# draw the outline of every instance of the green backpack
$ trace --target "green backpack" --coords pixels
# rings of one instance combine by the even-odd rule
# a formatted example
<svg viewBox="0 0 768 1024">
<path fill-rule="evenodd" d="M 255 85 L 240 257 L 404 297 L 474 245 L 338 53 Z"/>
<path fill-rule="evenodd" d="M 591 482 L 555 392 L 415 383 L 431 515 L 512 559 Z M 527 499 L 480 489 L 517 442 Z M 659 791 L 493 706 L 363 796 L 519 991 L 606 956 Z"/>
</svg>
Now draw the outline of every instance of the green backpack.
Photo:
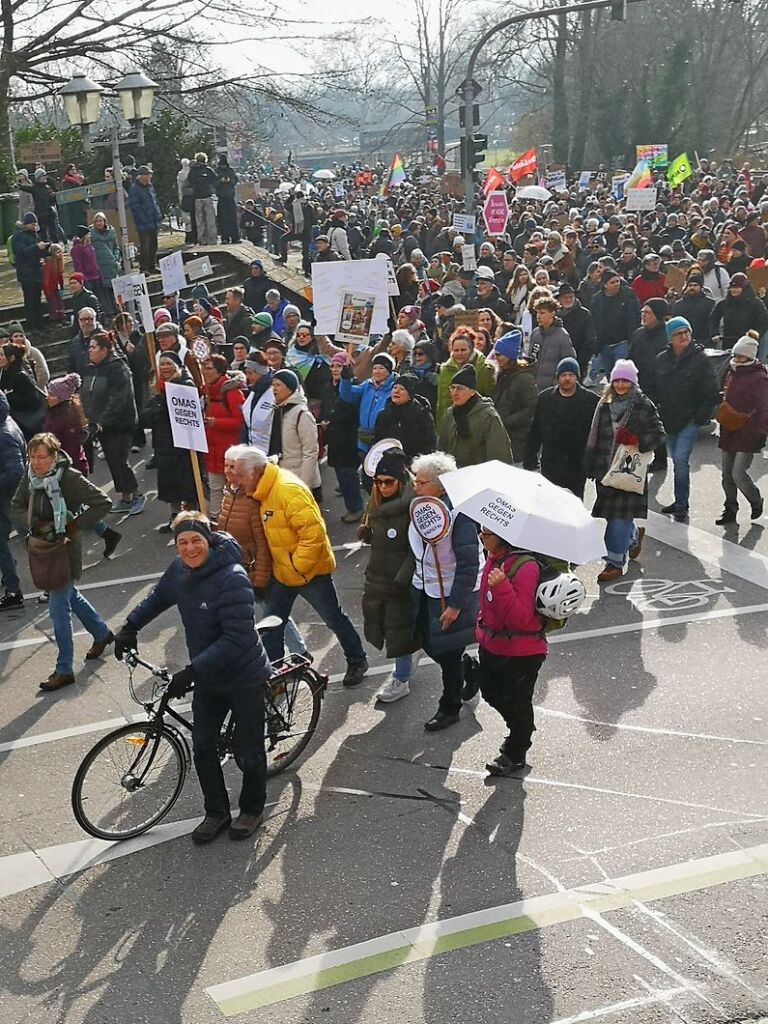
<svg viewBox="0 0 768 1024">
<path fill-rule="evenodd" d="M 532 562 L 538 565 L 540 573 L 540 584 L 554 579 L 563 573 L 569 572 L 569 564 L 565 561 L 547 556 L 530 553 L 521 553 L 507 572 L 507 577 L 510 582 L 524 565 Z M 542 621 L 542 633 L 546 635 L 557 631 L 565 627 L 567 623 L 567 618 L 552 618 L 541 613 L 537 608 L 538 613 Z"/>
</svg>

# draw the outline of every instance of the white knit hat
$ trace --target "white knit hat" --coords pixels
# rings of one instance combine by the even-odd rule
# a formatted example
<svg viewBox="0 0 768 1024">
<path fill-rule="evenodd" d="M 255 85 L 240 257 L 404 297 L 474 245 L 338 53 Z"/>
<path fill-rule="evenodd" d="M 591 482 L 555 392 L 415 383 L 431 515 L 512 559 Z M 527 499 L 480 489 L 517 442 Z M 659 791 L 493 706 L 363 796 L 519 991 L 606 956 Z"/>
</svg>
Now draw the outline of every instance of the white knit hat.
<svg viewBox="0 0 768 1024">
<path fill-rule="evenodd" d="M 751 359 L 756 359 L 758 351 L 758 340 L 747 335 L 740 337 L 733 347 L 732 351 L 732 355 L 736 356 L 740 355 L 749 357 Z"/>
</svg>

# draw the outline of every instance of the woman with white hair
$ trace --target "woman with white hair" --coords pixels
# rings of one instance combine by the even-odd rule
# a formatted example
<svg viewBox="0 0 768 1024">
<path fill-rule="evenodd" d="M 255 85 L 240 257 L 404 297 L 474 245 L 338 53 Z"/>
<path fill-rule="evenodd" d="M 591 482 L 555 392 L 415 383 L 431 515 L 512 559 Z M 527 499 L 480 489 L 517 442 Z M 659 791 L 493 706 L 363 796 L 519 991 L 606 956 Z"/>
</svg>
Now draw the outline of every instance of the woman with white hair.
<svg viewBox="0 0 768 1024">
<path fill-rule="evenodd" d="M 426 732 L 440 731 L 459 721 L 462 699 L 463 675 L 462 661 L 466 645 L 474 643 L 474 630 L 478 606 L 477 595 L 480 571 L 480 550 L 476 526 L 466 516 L 454 512 L 440 477 L 457 469 L 454 458 L 442 451 L 416 457 L 411 466 L 416 497 L 437 498 L 447 506 L 451 521 L 449 531 L 436 544 L 426 543 L 411 523 L 407 536 L 416 562 L 411 589 L 415 641 L 441 668 L 443 690 L 436 713 L 424 725 Z"/>
</svg>

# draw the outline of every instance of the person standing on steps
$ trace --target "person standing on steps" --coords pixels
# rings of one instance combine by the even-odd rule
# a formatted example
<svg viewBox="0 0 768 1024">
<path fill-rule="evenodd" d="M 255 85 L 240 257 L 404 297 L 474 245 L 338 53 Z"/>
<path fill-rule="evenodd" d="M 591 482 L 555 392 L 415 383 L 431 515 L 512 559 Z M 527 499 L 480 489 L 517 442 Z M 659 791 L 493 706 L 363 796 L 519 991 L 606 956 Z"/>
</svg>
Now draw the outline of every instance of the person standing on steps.
<svg viewBox="0 0 768 1024">
<path fill-rule="evenodd" d="M 119 660 L 130 650 L 136 650 L 140 630 L 173 606 L 178 606 L 191 663 L 173 675 L 167 692 L 171 697 L 182 698 L 194 684 L 192 737 L 194 761 L 204 800 L 205 818 L 192 832 L 193 844 L 207 844 L 227 829 L 232 840 L 245 840 L 254 834 L 262 823 L 266 794 L 266 773 L 263 688 L 272 671 L 255 626 L 255 594 L 243 565 L 241 548 L 231 536 L 212 532 L 208 518 L 199 512 L 182 512 L 172 522 L 177 555 L 151 592 L 130 614 L 116 637 L 115 654 Z M 234 721 L 234 758 L 243 775 L 238 818 L 232 822 L 229 798 L 219 758 L 218 744 L 222 724 L 230 711 Z"/>
<path fill-rule="evenodd" d="M 139 266 L 142 273 L 159 273 L 157 265 L 158 231 L 162 223 L 162 217 L 154 187 L 151 182 L 152 172 L 148 166 L 142 165 L 137 168 L 136 176 L 128 195 L 128 202 L 139 237 Z"/>
<path fill-rule="evenodd" d="M 715 524 L 723 526 L 737 521 L 739 491 L 743 494 L 751 506 L 750 519 L 757 520 L 763 516 L 764 500 L 749 472 L 754 456 L 765 447 L 768 430 L 768 372 L 758 357 L 759 340 L 756 334 L 741 337 L 734 346 L 721 383 L 722 402 L 717 414 L 720 425 L 719 444 L 722 455 L 722 484 L 725 496 L 725 509 Z"/>
</svg>

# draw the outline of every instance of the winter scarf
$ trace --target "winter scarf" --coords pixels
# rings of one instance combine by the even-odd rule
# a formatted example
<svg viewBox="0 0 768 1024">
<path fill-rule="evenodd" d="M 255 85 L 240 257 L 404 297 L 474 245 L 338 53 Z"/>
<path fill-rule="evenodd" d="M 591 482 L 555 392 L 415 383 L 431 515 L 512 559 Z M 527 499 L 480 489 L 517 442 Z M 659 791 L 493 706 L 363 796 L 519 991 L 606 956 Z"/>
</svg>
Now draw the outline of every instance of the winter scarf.
<svg viewBox="0 0 768 1024">
<path fill-rule="evenodd" d="M 29 483 L 32 490 L 44 490 L 51 504 L 53 511 L 55 533 L 63 535 L 66 530 L 68 510 L 60 488 L 60 482 L 64 467 L 53 468 L 44 478 L 37 477 L 32 471 L 31 466 L 28 472 Z"/>
<path fill-rule="evenodd" d="M 614 441 L 612 447 L 612 455 L 615 450 L 624 427 L 628 420 L 635 406 L 637 392 L 634 386 L 623 400 L 614 395 L 612 402 L 608 403 L 605 397 L 601 398 L 595 410 L 587 442 L 587 450 L 594 450 L 597 445 L 600 417 L 605 404 L 613 404 L 619 401 L 620 418 L 616 419 L 612 414 L 612 420 L 614 427 Z"/>
<path fill-rule="evenodd" d="M 302 349 L 294 345 L 288 349 L 285 359 L 286 365 L 292 369 L 299 377 L 303 383 L 314 366 L 319 363 L 324 363 L 330 366 L 330 361 L 329 357 L 318 353 L 313 353 Z"/>
<path fill-rule="evenodd" d="M 470 428 L 468 422 L 468 416 L 470 412 L 478 403 L 480 397 L 476 392 L 464 405 L 458 406 L 453 406 L 453 414 L 458 438 L 465 439 L 469 438 L 471 434 Z"/>
</svg>

